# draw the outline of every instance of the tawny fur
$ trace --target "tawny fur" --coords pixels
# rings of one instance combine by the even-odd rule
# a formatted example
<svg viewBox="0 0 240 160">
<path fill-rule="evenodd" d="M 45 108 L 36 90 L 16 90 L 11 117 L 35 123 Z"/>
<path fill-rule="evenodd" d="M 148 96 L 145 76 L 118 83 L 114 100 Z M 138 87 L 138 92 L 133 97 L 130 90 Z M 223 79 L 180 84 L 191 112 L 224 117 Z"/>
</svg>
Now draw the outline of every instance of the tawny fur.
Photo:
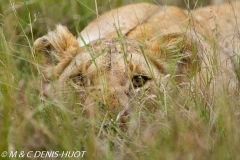
<svg viewBox="0 0 240 160">
<path fill-rule="evenodd" d="M 48 32 L 48 34 L 42 37 L 37 39 L 34 43 L 35 50 L 38 55 L 40 51 L 41 52 L 47 53 L 42 57 L 46 59 L 41 62 L 47 64 L 43 67 L 46 67 L 45 72 L 47 78 L 51 77 L 52 75 L 50 74 L 54 74 L 54 76 L 59 76 L 72 59 L 73 58 L 75 54 L 77 54 L 79 50 L 79 46 L 77 42 L 76 37 L 72 35 L 69 30 L 65 27 L 60 25 L 57 25 L 56 29 L 53 31 Z M 52 66 L 53 61 L 55 61 L 56 65 L 57 66 Z"/>
<path fill-rule="evenodd" d="M 74 88 L 81 104 L 90 110 L 94 110 L 100 106 L 104 106 L 104 109 L 123 114 L 132 105 L 140 99 L 143 94 L 153 97 L 157 97 L 159 91 L 165 94 L 170 94 L 176 87 L 184 90 L 190 90 L 193 85 L 198 89 L 201 95 L 213 90 L 218 91 L 226 90 L 230 96 L 238 87 L 239 83 L 237 77 L 238 67 L 236 64 L 236 56 L 233 51 L 239 48 L 239 34 L 235 27 L 239 25 L 237 19 L 240 15 L 240 2 L 234 2 L 211 7 L 201 8 L 188 14 L 180 8 L 174 7 L 167 7 L 165 8 L 145 3 L 129 5 L 103 14 L 99 19 L 95 20 L 87 26 L 81 33 L 82 38 L 77 39 L 69 32 L 67 28 L 59 25 L 55 30 L 36 40 L 34 44 L 37 54 L 41 54 L 46 60 L 41 63 L 47 68 L 43 70 L 48 77 L 57 76 L 53 83 L 58 92 L 68 92 L 70 88 Z M 135 79 L 138 76 L 145 77 L 144 84 L 134 87 Z M 234 43 L 230 43 L 229 39 L 224 40 L 224 47 L 221 46 L 222 40 L 230 36 L 234 39 Z M 51 92 L 51 85 L 46 85 L 45 93 Z M 216 14 L 218 18 L 209 17 L 212 13 Z M 57 58 L 55 63 L 50 63 L 53 58 Z M 129 16 L 126 12 L 138 14 Z M 218 26 L 214 32 L 212 26 Z M 91 43 L 87 46 L 81 46 L 85 43 Z M 216 44 L 216 52 L 213 44 Z M 154 103 L 149 100 L 149 104 Z M 138 100 L 133 101 L 134 97 Z M 70 81 L 73 79 L 74 84 Z"/>
</svg>

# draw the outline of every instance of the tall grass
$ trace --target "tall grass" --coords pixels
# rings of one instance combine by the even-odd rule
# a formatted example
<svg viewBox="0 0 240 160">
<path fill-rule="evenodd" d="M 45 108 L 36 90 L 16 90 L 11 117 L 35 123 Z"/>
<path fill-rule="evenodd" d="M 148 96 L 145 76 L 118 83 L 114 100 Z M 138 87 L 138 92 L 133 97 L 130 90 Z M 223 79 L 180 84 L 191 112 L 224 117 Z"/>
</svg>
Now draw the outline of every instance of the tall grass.
<svg viewBox="0 0 240 160">
<path fill-rule="evenodd" d="M 127 3 L 138 2 L 141 1 L 97 1 L 81 0 L 72 0 L 68 1 L 58 0 L 40 1 L 42 0 L 25 0 L 21 1 L 13 0 L 0 0 L 1 4 L 0 9 L 0 102 L 0 154 L 4 151 L 70 151 L 83 150 L 87 151 L 83 159 L 238 159 L 240 156 L 239 150 L 240 132 L 240 123 L 239 118 L 240 108 L 239 97 L 228 97 L 224 94 L 217 98 L 210 101 L 210 97 L 198 97 L 195 91 L 189 92 L 188 97 L 183 97 L 179 98 L 184 102 L 180 104 L 169 96 L 162 106 L 167 106 L 167 115 L 160 106 L 155 112 L 148 111 L 148 106 L 138 107 L 134 110 L 129 122 L 127 131 L 123 129 L 119 125 L 112 122 L 107 113 L 99 119 L 87 119 L 83 116 L 81 106 L 74 95 L 67 97 L 69 101 L 63 100 L 57 101 L 53 99 L 48 99 L 42 96 L 41 89 L 42 85 L 40 80 L 41 74 L 34 56 L 33 41 L 44 34 L 50 29 L 54 28 L 56 24 L 60 23 L 67 26 L 75 35 L 94 18 L 99 14 L 105 11 Z M 198 6 L 201 6 L 201 1 L 198 1 Z M 163 102 L 156 100 L 156 104 Z M 19 157 L 14 159 L 28 159 Z"/>
</svg>

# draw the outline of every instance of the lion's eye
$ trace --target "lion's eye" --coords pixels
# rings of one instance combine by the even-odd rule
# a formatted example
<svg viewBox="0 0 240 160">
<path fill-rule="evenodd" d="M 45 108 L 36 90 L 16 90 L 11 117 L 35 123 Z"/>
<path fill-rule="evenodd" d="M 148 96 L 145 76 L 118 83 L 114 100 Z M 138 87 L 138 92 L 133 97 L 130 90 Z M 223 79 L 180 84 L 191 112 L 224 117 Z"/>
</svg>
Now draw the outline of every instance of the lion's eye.
<svg viewBox="0 0 240 160">
<path fill-rule="evenodd" d="M 86 82 L 86 78 L 81 74 L 77 74 L 79 75 L 71 76 L 70 78 L 73 83 L 79 86 L 84 86 Z"/>
<path fill-rule="evenodd" d="M 147 76 L 137 75 L 139 76 L 134 76 L 132 79 L 133 86 L 136 88 L 138 87 L 142 87 L 150 78 L 146 77 Z"/>
</svg>

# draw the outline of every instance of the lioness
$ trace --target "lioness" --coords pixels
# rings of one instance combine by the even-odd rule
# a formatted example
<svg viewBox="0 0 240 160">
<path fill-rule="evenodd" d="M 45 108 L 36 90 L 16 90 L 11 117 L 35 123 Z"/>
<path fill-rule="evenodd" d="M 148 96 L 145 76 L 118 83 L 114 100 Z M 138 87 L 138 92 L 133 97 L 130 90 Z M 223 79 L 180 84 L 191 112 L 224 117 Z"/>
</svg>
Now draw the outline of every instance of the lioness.
<svg viewBox="0 0 240 160">
<path fill-rule="evenodd" d="M 213 94 L 213 91 L 226 91 L 230 96 L 238 87 L 238 68 L 237 61 L 239 44 L 239 30 L 240 2 L 234 2 L 220 5 L 206 7 L 189 12 L 173 6 L 163 7 L 147 3 L 133 4 L 114 9 L 102 15 L 84 28 L 78 38 L 72 35 L 66 27 L 58 25 L 54 31 L 50 31 L 47 35 L 37 39 L 34 44 L 36 54 L 40 56 L 39 63 L 43 66 L 43 70 L 45 78 L 44 93 L 48 96 L 55 96 L 61 93 L 64 95 L 71 91 L 77 96 L 79 101 L 90 113 L 94 113 L 98 107 L 105 110 L 122 114 L 130 110 L 139 103 L 147 102 L 149 105 L 166 100 L 166 96 L 175 96 L 194 89 L 198 91 L 200 95 L 205 95 Z M 140 100 L 145 97 L 145 101 Z"/>
</svg>

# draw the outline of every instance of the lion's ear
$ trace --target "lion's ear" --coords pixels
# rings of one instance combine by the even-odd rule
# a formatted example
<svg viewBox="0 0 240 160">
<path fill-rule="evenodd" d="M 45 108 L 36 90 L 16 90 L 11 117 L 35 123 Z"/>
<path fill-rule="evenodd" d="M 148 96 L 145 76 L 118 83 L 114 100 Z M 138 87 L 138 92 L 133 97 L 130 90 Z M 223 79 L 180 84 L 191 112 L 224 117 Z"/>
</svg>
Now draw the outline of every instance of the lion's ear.
<svg viewBox="0 0 240 160">
<path fill-rule="evenodd" d="M 195 74 L 200 70 L 201 60 L 199 55 L 201 54 L 201 46 L 193 39 L 189 36 L 185 34 L 181 33 L 172 33 L 163 36 L 155 41 L 148 45 L 147 53 L 150 59 L 153 63 L 156 66 L 165 74 L 171 74 L 175 79 L 178 83 L 185 81 L 190 77 Z"/>
<path fill-rule="evenodd" d="M 38 54 L 44 54 L 45 58 L 49 60 L 47 63 L 53 63 L 51 62 L 57 63 L 63 61 L 63 60 L 73 56 L 78 51 L 79 47 L 79 46 L 76 40 L 76 36 L 75 38 L 70 31 L 66 27 L 59 25 L 58 25 L 54 31 L 51 31 L 46 35 L 37 39 L 34 43 L 35 53 Z"/>
<path fill-rule="evenodd" d="M 77 52 L 79 50 L 79 46 L 76 39 L 72 34 L 66 27 L 59 25 L 58 25 L 55 30 L 48 32 L 48 34 L 44 36 L 37 39 L 34 43 L 35 53 L 38 58 L 39 56 L 39 63 L 49 70 L 51 69 L 51 73 L 53 70 L 54 74 L 59 74 L 64 65 L 67 65 L 72 58 Z M 61 67 L 58 66 L 63 66 Z"/>
</svg>

